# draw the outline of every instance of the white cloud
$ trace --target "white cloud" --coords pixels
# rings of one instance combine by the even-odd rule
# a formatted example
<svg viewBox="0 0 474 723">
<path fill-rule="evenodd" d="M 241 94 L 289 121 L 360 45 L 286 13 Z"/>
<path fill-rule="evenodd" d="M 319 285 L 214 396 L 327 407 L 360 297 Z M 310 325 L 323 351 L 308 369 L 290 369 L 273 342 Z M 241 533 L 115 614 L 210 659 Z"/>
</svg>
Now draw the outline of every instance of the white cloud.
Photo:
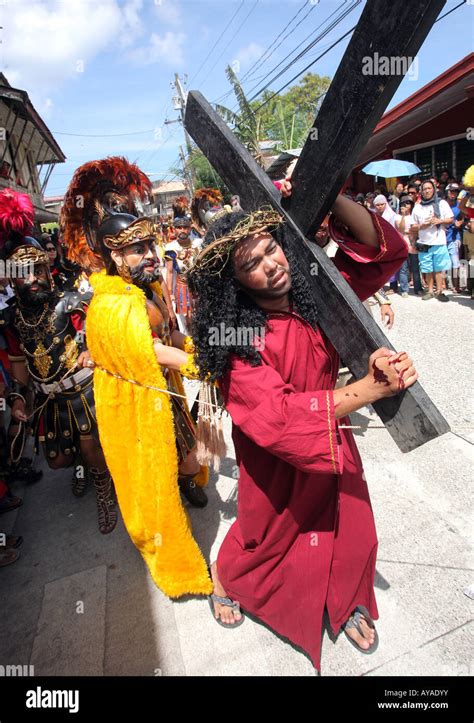
<svg viewBox="0 0 474 723">
<path fill-rule="evenodd" d="M 182 24 L 182 14 L 180 6 L 177 3 L 170 0 L 153 0 L 155 8 L 155 13 L 159 20 L 165 25 L 170 25 L 176 27 Z"/>
<path fill-rule="evenodd" d="M 264 52 L 264 48 L 258 44 L 253 42 L 246 46 L 247 47 L 242 48 L 236 53 L 235 58 L 240 64 L 241 68 L 244 69 L 248 68 L 249 66 L 260 58 Z"/>
<path fill-rule="evenodd" d="M 46 103 L 46 96 L 67 80 L 76 77 L 78 73 L 87 72 L 88 64 L 98 53 L 114 45 L 130 46 L 144 33 L 141 15 L 143 0 L 127 0 L 121 4 L 116 0 L 101 0 L 97 4 L 91 0 L 81 0 L 74 2 L 70 0 L 47 0 L 41 3 L 30 0 L 3 0 L 3 8 L 7 10 L 2 17 L 3 33 L 2 37 L 3 71 L 11 84 L 27 90 L 38 107 Z"/>
<path fill-rule="evenodd" d="M 148 47 L 141 47 L 134 50 L 129 53 L 130 59 L 138 65 L 148 65 L 159 62 L 164 62 L 172 66 L 177 66 L 182 65 L 184 61 L 183 52 L 183 45 L 187 36 L 183 33 L 174 33 L 169 31 L 162 35 L 155 33 L 151 34 Z"/>
<path fill-rule="evenodd" d="M 122 6 L 122 10 L 125 26 L 120 38 L 121 44 L 124 46 L 131 46 L 135 40 L 142 35 L 144 31 L 142 19 L 143 0 L 129 0 Z"/>
<path fill-rule="evenodd" d="M 51 98 L 47 97 L 44 101 L 41 106 L 37 108 L 37 109 L 42 117 L 48 118 L 52 113 L 53 107 L 54 109 L 54 104 Z"/>
</svg>

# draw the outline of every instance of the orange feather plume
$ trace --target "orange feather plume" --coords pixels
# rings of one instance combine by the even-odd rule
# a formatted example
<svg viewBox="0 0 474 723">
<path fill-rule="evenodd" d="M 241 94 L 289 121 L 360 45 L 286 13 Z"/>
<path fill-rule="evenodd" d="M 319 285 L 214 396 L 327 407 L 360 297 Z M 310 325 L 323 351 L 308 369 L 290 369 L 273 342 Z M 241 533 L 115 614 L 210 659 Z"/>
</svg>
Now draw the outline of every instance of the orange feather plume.
<svg viewBox="0 0 474 723">
<path fill-rule="evenodd" d="M 149 179 L 137 165 L 129 162 L 125 157 L 112 156 L 101 160 L 88 162 L 76 170 L 66 193 L 60 219 L 62 236 L 67 247 L 67 255 L 70 260 L 79 264 L 87 270 L 102 268 L 104 264 L 95 242 L 94 225 L 97 221 L 100 207 L 105 193 L 113 192 L 120 201 L 125 211 L 137 215 L 134 202 L 137 198 L 143 201 L 151 194 L 152 185 Z"/>
</svg>

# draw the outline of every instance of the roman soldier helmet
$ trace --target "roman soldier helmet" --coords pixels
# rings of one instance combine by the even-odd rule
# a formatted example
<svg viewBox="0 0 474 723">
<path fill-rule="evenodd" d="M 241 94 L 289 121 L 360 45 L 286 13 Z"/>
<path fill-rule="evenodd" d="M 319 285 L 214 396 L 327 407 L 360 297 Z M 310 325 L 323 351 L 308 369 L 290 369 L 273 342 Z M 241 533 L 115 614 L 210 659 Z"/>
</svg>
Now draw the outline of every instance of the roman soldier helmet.
<svg viewBox="0 0 474 723">
<path fill-rule="evenodd" d="M 121 157 L 116 156 L 86 163 L 77 169 L 66 192 L 60 220 L 64 240 L 68 250 L 67 254 L 69 259 L 78 263 L 88 271 L 100 270 L 105 267 L 108 274 L 115 275 L 120 272 L 111 257 L 111 250 L 119 250 L 139 240 L 151 239 L 155 240 L 157 235 L 155 225 L 151 219 L 144 214 L 144 205 L 151 196 L 152 188 L 150 180 L 136 165 Z"/>
<path fill-rule="evenodd" d="M 207 227 L 212 218 L 222 210 L 223 195 L 218 189 L 212 188 L 199 188 L 196 192 L 192 199 L 191 212 L 192 221 L 199 227 Z"/>
<path fill-rule="evenodd" d="M 38 241 L 32 235 L 34 216 L 34 207 L 29 196 L 10 189 L 3 189 L 0 193 L 0 257 L 5 265 L 5 278 L 12 279 L 26 276 L 33 270 L 35 265 L 45 265 L 51 289 L 55 287 L 49 268 L 49 257 Z"/>
</svg>

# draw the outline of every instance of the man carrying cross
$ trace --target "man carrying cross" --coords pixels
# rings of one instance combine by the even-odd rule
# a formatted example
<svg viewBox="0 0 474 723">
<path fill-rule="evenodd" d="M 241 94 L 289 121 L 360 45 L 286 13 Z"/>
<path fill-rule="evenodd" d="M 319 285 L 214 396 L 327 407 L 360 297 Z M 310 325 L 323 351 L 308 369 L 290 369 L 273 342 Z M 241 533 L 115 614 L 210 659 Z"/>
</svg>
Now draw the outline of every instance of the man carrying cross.
<svg viewBox="0 0 474 723">
<path fill-rule="evenodd" d="M 212 223 L 188 280 L 195 304 L 192 331 L 201 378 L 217 380 L 233 424 L 233 438 L 239 470 L 238 513 L 211 568 L 215 591 L 209 600 L 217 622 L 229 628 L 244 622 L 239 606 L 306 651 L 319 671 L 322 622 L 325 607 L 335 634 L 343 627 L 351 643 L 364 653 L 374 652 L 378 641 L 372 620 L 379 617 L 373 589 L 377 546 L 375 527 L 366 481 L 347 415 L 363 406 L 396 394 L 416 382 L 417 374 L 408 355 L 381 348 L 371 355 L 366 376 L 347 387 L 335 389 L 339 363 L 338 354 L 318 324 L 318 312 L 279 213 L 271 209 L 248 214 L 242 211 L 225 214 Z M 333 262 L 362 301 L 375 292 L 400 266 L 408 253 L 402 237 L 387 222 L 340 195 L 333 205 L 329 233 L 340 246 Z M 265 334 L 246 346 L 209 344 L 212 327 L 223 322 L 230 331 L 242 328 L 265 329 Z"/>
</svg>

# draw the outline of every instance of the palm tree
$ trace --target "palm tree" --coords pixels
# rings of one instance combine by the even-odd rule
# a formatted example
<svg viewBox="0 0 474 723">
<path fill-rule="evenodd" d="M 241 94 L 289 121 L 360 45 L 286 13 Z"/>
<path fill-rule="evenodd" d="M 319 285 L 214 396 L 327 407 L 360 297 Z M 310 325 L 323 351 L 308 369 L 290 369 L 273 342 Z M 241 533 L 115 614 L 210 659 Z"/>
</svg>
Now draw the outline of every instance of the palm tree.
<svg viewBox="0 0 474 723">
<path fill-rule="evenodd" d="M 219 114 L 228 124 L 232 126 L 235 134 L 256 160 L 259 165 L 263 166 L 263 156 L 260 148 L 260 144 L 262 129 L 261 119 L 258 113 L 255 113 L 246 97 L 241 85 L 235 73 L 229 64 L 226 68 L 226 75 L 233 88 L 239 107 L 239 112 L 237 113 L 220 104 L 215 106 L 216 110 Z"/>
</svg>

